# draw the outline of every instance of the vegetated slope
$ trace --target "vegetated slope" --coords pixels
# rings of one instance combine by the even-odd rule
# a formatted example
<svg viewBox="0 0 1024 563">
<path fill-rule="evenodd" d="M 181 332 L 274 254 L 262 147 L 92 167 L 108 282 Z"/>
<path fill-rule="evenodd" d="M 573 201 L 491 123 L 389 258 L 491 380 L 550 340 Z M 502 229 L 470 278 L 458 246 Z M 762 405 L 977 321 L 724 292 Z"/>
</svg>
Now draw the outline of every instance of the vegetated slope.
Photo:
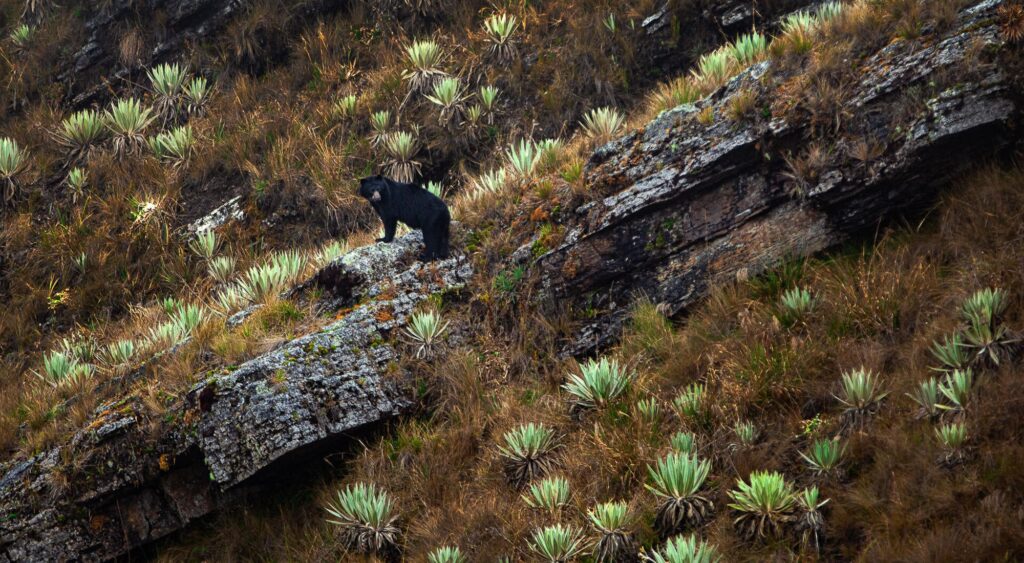
<svg viewBox="0 0 1024 563">
<path fill-rule="evenodd" d="M 579 178 L 580 163 L 560 150 L 536 172 L 528 143 L 510 151 L 510 180 L 492 192 L 484 186 L 457 206 L 467 225 L 466 243 L 481 274 L 471 286 L 469 303 L 437 301 L 450 323 L 448 342 L 423 362 L 409 346 L 406 362 L 429 414 L 404 423 L 389 441 L 377 442 L 346 469 L 354 472 L 342 481 L 370 480 L 397 497 L 400 520 L 382 536 L 382 555 L 393 540 L 413 559 L 444 543 L 459 544 L 475 560 L 507 555 L 526 558 L 531 530 L 554 519 L 583 528 L 583 510 L 600 500 L 623 497 L 632 503 L 628 532 L 643 546 L 661 545 L 652 528 L 657 500 L 644 490 L 645 468 L 667 450 L 667 436 L 689 416 L 683 399 L 678 418 L 669 417 L 669 404 L 681 385 L 699 381 L 715 406 L 689 422 L 701 458 L 711 462 L 711 480 L 700 490 L 702 513 L 711 523 L 700 532 L 732 557 L 757 559 L 798 550 L 796 537 L 741 543 L 724 506 L 734 479 L 756 468 L 784 470 L 790 483 L 809 483 L 796 453 L 812 435 L 829 436 L 840 429 L 846 450 L 845 474 L 822 480 L 824 496 L 832 496 L 824 513 L 833 539 L 824 543 L 825 557 L 847 557 L 870 548 L 889 559 L 899 550 L 932 549 L 932 544 L 905 542 L 912 530 L 871 502 L 880 491 L 908 494 L 917 481 L 893 484 L 892 469 L 910 467 L 936 454 L 930 425 L 908 421 L 899 390 L 922 371 L 927 341 L 940 324 L 951 330 L 960 301 L 973 290 L 988 284 L 1003 286 L 1012 301 L 990 328 L 1019 326 L 1019 279 L 1001 266 L 966 266 L 981 256 L 974 243 L 981 236 L 949 219 L 941 223 L 959 242 L 962 253 L 928 247 L 948 234 L 914 235 L 894 248 L 878 250 L 888 261 L 846 256 L 835 265 L 815 265 L 805 272 L 812 292 L 789 294 L 787 307 L 775 303 L 782 288 L 797 284 L 793 273 L 716 296 L 707 311 L 674 336 L 651 305 L 633 315 L 638 328 L 617 352 L 632 380 L 627 392 L 590 413 L 585 402 L 570 411 L 558 386 L 576 366 L 556 355 L 583 317 L 605 314 L 601 309 L 566 310 L 562 316 L 538 309 L 522 279 L 529 259 L 558 244 L 575 204 L 591 196 Z M 277 300 L 275 286 L 265 307 L 236 329 L 211 322 L 191 326 L 193 339 L 144 367 L 143 421 L 177 411 L 174 391 L 188 386 L 208 368 L 257 354 L 254 338 L 308 332 L 323 324 L 314 305 Z M 299 559 L 352 558 L 342 534 L 322 521 L 321 502 L 311 502 L 277 518 L 263 514 L 217 523 L 209 541 L 187 535 L 185 548 L 169 547 L 167 556 L 295 558 Z M 498 449 L 504 431 L 530 420 L 556 427 L 559 447 L 553 469 L 568 476 L 573 506 L 548 516 L 529 510 L 509 484 Z M 927 45 L 961 21 L 960 2 L 922 3 L 855 4 L 836 21 L 839 30 L 871 31 L 865 52 L 899 36 L 898 46 Z M 972 444 L 985 445 L 986 457 L 970 457 L 970 449 L 951 449 L 941 462 L 950 467 L 969 461 L 955 473 L 943 473 L 934 465 L 921 466 L 937 483 L 959 483 L 965 509 L 984 521 L 986 509 L 1009 512 L 1021 502 L 1012 491 L 1013 476 L 1004 471 L 987 485 L 957 480 L 1019 453 L 982 420 L 967 417 Z M 838 421 L 832 393 L 839 373 L 862 364 L 882 374 L 889 394 L 880 411 L 875 403 Z M 668 86 L 653 102 L 657 108 L 714 92 L 744 65 L 739 42 L 731 47 L 720 77 L 710 65 L 691 78 Z M 812 21 L 807 28 L 790 27 L 777 55 L 813 62 L 827 54 L 833 38 Z M 1019 239 L 1012 213 L 1021 206 L 1013 187 L 1019 174 L 992 172 L 983 183 L 1004 199 L 1005 228 L 992 230 L 1000 249 Z M 1004 520 L 988 537 L 976 534 L 976 544 L 1011 558 L 1019 552 L 1019 526 Z M 78 411 L 58 432 L 41 433 L 51 414 L 33 422 L 32 451 L 93 420 L 89 404 Z M 889 431 L 898 438 L 915 435 L 921 445 L 898 464 L 886 461 L 893 448 L 879 449 Z M 983 362 L 975 365 L 978 398 L 988 385 L 1014 384 L 1012 376 L 995 379 Z M 788 505 L 778 518 L 781 536 L 795 534 L 793 519 L 805 515 Z M 614 137 L 617 129 L 595 114 L 589 125 L 594 136 Z M 919 517 L 940 534 L 944 525 L 927 504 Z M 48 478 L 69 474 L 74 465 L 56 459 Z M 1008 347 L 999 349 L 1003 373 L 1016 370 Z M 1011 47 L 995 48 L 999 63 L 1013 63 Z M 807 437 L 794 441 L 798 419 L 808 421 Z M 751 108 L 736 104 L 733 121 L 741 122 Z M 938 280 L 949 273 L 961 285 L 951 290 Z M 800 31 L 809 33 L 809 49 L 796 49 Z M 183 320 L 185 307 L 170 303 L 172 319 Z M 337 483 L 329 484 L 318 501 L 333 497 Z M 162 457 L 152 456 L 153 473 L 164 470 Z M 60 393 L 88 391 L 76 385 L 60 388 Z M 754 50 L 751 62 L 765 56 L 764 45 Z M 298 278 L 307 267 L 300 263 L 288 278 Z M 545 168 L 558 171 L 563 180 L 542 174 Z M 294 260 L 279 254 L 274 268 Z M 994 2 L 978 9 L 994 15 Z M 988 408 L 1003 415 L 1006 403 Z M 138 320 L 160 318 L 156 310 Z M 1011 393 L 994 396 L 1012 403 Z M 107 521 L 91 520 L 102 530 Z M 909 298 L 934 297 L 930 303 Z M 323 253 L 332 258 L 341 247 Z M 681 449 L 687 439 L 672 440 Z"/>
<path fill-rule="evenodd" d="M 9 30 L 0 59 L 9 81 L 0 95 L 4 138 L 17 165 L 3 171 L 5 202 L 0 250 L 0 297 L 10 308 L 0 323 L 4 393 L 0 410 L 0 441 L 10 454 L 31 455 L 81 427 L 108 394 L 49 388 L 31 375 L 46 372 L 46 360 L 70 347 L 89 356 L 79 363 L 101 380 L 120 375 L 175 343 L 175 331 L 147 334 L 168 319 L 158 301 L 210 304 L 226 315 L 259 298 L 225 290 L 228 282 L 282 263 L 274 251 L 303 247 L 301 254 L 340 250 L 370 241 L 377 224 L 368 207 L 354 195 L 356 179 L 373 171 L 413 170 L 450 196 L 497 184 L 484 176 L 519 139 L 566 138 L 586 111 L 602 106 L 631 106 L 666 72 L 686 68 L 703 50 L 800 2 L 769 2 L 752 13 L 748 1 L 551 3 L 493 7 L 483 2 L 196 2 L 88 2 L 64 4 L 12 1 L 0 3 L 0 24 Z M 217 365 L 231 365 L 266 350 L 265 342 L 297 328 L 282 326 L 226 341 L 212 331 Z M 147 382 L 155 405 L 187 389 L 211 362 L 194 355 Z M 434 103 L 433 81 L 456 78 L 454 102 Z M 216 237 L 196 240 L 195 233 L 213 226 Z M 581 158 L 575 149 L 561 154 L 562 161 Z M 63 403 L 72 393 L 79 396 L 70 412 Z M 286 273 L 290 284 L 308 271 Z"/>
</svg>

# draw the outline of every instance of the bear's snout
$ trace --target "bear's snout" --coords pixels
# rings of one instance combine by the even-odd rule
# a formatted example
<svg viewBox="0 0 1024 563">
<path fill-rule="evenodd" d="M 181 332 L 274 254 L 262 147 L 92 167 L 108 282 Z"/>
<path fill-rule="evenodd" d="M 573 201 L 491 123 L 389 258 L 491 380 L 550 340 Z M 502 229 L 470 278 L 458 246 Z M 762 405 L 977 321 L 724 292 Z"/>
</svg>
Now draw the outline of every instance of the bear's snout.
<svg viewBox="0 0 1024 563">
<path fill-rule="evenodd" d="M 381 200 L 381 196 L 379 191 L 374 191 L 370 199 L 372 201 L 376 202 Z"/>
</svg>

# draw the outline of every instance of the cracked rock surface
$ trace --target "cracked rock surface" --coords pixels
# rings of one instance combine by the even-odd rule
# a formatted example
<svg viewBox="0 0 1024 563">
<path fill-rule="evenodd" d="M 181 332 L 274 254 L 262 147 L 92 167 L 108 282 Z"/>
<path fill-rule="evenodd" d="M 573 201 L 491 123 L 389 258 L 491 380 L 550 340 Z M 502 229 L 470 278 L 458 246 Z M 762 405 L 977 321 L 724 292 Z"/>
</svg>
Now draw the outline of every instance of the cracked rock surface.
<svg viewBox="0 0 1024 563">
<path fill-rule="evenodd" d="M 223 507 L 259 485 L 259 478 L 273 469 L 306 462 L 312 449 L 341 447 L 349 436 L 399 415 L 410 403 L 399 386 L 398 355 L 389 336 L 402 327 L 415 307 L 433 293 L 462 288 L 472 271 L 463 256 L 426 264 L 414 260 L 422 244 L 418 231 L 397 239 L 391 244 L 376 244 L 351 251 L 316 273 L 304 286 L 317 285 L 328 313 L 345 306 L 338 318 L 317 331 L 288 342 L 237 367 L 210 374 L 191 389 L 183 403 L 170 409 L 156 435 L 139 399 L 131 397 L 98 408 L 93 421 L 66 442 L 31 458 L 4 465 L 0 479 L 0 561 L 50 561 L 110 559 L 182 528 L 190 521 Z"/>
</svg>

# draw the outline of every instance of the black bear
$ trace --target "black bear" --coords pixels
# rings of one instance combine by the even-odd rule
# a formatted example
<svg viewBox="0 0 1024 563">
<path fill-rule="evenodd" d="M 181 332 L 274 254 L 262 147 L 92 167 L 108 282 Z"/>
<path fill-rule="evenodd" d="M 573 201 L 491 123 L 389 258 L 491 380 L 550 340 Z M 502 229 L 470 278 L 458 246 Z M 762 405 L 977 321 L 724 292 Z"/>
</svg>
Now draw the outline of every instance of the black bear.
<svg viewBox="0 0 1024 563">
<path fill-rule="evenodd" d="M 426 248 L 419 258 L 424 261 L 447 258 L 449 251 L 449 231 L 450 215 L 447 205 L 438 197 L 418 185 L 402 183 L 377 175 L 360 180 L 359 194 L 368 200 L 382 221 L 385 233 L 383 238 L 377 239 L 378 242 L 391 242 L 394 238 L 398 220 L 412 228 L 421 230 Z"/>
</svg>

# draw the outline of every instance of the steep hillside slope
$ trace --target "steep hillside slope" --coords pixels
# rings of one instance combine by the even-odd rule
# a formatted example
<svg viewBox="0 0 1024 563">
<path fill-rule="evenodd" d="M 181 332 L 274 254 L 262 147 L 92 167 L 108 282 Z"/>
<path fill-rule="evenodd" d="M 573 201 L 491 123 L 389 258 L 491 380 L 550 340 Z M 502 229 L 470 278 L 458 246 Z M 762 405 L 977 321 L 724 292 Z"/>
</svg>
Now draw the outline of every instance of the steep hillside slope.
<svg viewBox="0 0 1024 563">
<path fill-rule="evenodd" d="M 3 212 L 3 290 L 14 312 L 2 324 L 10 392 L 0 400 L 0 435 L 9 452 L 0 470 L 0 559 L 11 561 L 131 558 L 196 560 L 685 561 L 686 541 L 730 560 L 1012 560 L 1024 558 L 1021 339 L 1024 322 L 1024 174 L 1021 170 L 1023 6 L 1010 0 L 867 0 L 824 4 L 777 19 L 800 2 L 641 2 L 625 7 L 525 3 L 488 7 L 440 2 L 303 3 L 272 19 L 275 3 L 114 3 L 70 16 L 33 3 L 19 18 L 41 29 L 84 19 L 86 36 L 33 72 L 27 64 L 53 53 L 45 38 L 11 37 L 13 78 L 3 122 L 34 156 L 5 179 L 13 197 Z M 376 224 L 348 184 L 372 170 L 430 180 L 456 216 L 454 257 L 425 265 L 414 260 L 422 240 L 413 232 L 389 244 L 374 243 Z M 117 100 L 139 93 L 145 65 L 181 57 L 216 79 L 220 92 L 200 106 L 187 96 L 163 99 L 154 77 L 143 103 L 157 112 L 146 137 L 117 133 Z M 61 122 L 47 99 L 75 108 L 115 104 L 104 125 L 115 135 L 81 151 L 44 145 L 41 134 Z M 640 99 L 638 90 L 668 71 L 687 71 Z M 175 157 L 173 133 L 187 130 L 199 140 Z M 154 47 L 147 56 L 123 43 L 132 38 Z M 131 27 L 116 43 L 98 30 Z M 431 64 L 416 62 L 433 48 L 445 54 Z M 767 507 L 761 488 L 774 486 L 776 505 Z M 483 108 L 494 84 L 503 103 Z M 202 44 L 228 35 L 234 48 Z M 512 43 L 492 27 L 511 23 Z M 616 102 L 632 114 L 594 106 Z M 774 33 L 746 32 L 754 22 Z"/>
</svg>

